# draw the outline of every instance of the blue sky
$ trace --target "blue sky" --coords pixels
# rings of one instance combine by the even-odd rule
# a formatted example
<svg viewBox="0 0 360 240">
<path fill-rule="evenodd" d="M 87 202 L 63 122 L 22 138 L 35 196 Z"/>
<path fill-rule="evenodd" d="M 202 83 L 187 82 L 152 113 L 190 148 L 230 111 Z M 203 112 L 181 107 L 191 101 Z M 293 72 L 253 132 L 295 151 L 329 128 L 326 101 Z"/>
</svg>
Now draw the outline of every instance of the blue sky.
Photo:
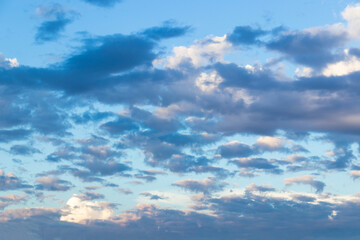
<svg viewBox="0 0 360 240">
<path fill-rule="evenodd" d="M 0 239 L 145 239 L 290 239 L 357 239 L 360 234 L 356 213 L 360 208 L 358 183 L 360 175 L 359 146 L 360 136 L 359 80 L 360 68 L 360 5 L 353 1 L 221 1 L 106 0 L 46 1 L 0 1 L 0 109 Z"/>
</svg>

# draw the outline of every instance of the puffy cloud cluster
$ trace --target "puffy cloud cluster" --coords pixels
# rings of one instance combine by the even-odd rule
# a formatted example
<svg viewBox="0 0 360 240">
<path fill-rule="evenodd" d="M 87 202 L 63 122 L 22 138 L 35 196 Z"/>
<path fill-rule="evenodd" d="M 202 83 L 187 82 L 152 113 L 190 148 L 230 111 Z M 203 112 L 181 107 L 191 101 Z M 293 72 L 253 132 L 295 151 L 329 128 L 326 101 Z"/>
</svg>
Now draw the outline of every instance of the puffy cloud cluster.
<svg viewBox="0 0 360 240">
<path fill-rule="evenodd" d="M 26 184 L 26 183 L 17 177 L 11 172 L 5 173 L 3 169 L 2 171 L 0 168 L 0 191 L 13 190 L 28 188 L 32 187 L 31 186 L 31 185 Z"/>
<path fill-rule="evenodd" d="M 85 201 L 75 196 L 70 199 L 67 206 L 77 206 L 77 208 L 71 208 L 72 213 L 62 216 L 60 222 L 58 214 L 67 214 L 58 210 L 41 208 L 8 210 L 1 213 L 0 218 L 3 222 L 0 226 L 0 230 L 4 236 L 19 239 L 27 234 L 35 239 L 59 237 L 69 239 L 79 238 L 96 239 L 101 236 L 107 239 L 116 239 L 123 236 L 129 239 L 145 238 L 149 236 L 158 239 L 197 239 L 201 238 L 214 239 L 224 238 L 229 239 L 238 237 L 252 239 L 266 238 L 271 240 L 291 236 L 295 239 L 315 239 L 319 237 L 330 239 L 354 239 L 358 234 L 358 222 L 353 220 L 353 212 L 359 208 L 359 196 L 345 196 L 274 192 L 272 188 L 252 185 L 246 189 L 257 189 L 256 191 L 236 192 L 216 197 L 197 198 L 197 203 L 194 207 L 198 209 L 205 205 L 212 211 L 207 214 L 194 211 L 187 211 L 165 208 L 149 204 L 138 204 L 135 209 L 126 211 L 118 215 L 111 215 L 109 207 L 100 203 Z M 14 231 L 15 224 L 21 231 Z M 305 226 L 308 231 L 303 231 Z M 259 190 L 265 187 L 265 191 Z M 281 228 L 274 227 L 281 225 Z M 93 221 L 83 221 L 87 219 Z"/>
<path fill-rule="evenodd" d="M 354 221 L 353 211 L 359 210 L 359 195 L 343 196 L 323 193 L 327 182 L 313 176 L 327 172 L 334 173 L 345 171 L 355 180 L 360 177 L 357 146 L 360 141 L 359 59 L 360 51 L 355 47 L 348 48 L 359 38 L 359 5 L 346 7 L 342 15 L 348 23 L 293 31 L 282 27 L 266 30 L 259 27 L 239 26 L 225 36 L 209 36 L 188 46 L 176 46 L 168 57 L 161 50 L 161 40 L 182 36 L 191 30 L 191 26 L 178 26 L 172 21 L 131 34 L 113 34 L 101 36 L 84 35 L 80 46 L 54 65 L 39 67 L 20 65 L 15 58 L 0 57 L 0 139 L 2 152 L 40 165 L 39 169 L 29 168 L 19 160 L 14 159 L 7 169 L 16 166 L 16 174 L 0 170 L 0 191 L 25 191 L 29 196 L 9 194 L 0 197 L 0 208 L 6 208 L 13 203 L 24 203 L 29 198 L 60 200 L 55 197 L 68 194 L 70 189 L 80 189 L 81 194 L 73 195 L 62 209 L 34 208 L 8 209 L 0 213 L 0 234 L 7 239 L 32 239 L 74 239 L 76 235 L 88 239 L 237 239 L 285 239 L 355 239 L 359 234 L 358 221 Z M 77 14 L 58 5 L 38 7 L 37 14 L 46 20 L 37 28 L 36 40 L 40 42 L 57 40 Z M 285 190 L 277 191 L 274 186 L 252 184 L 240 190 L 235 187 L 242 183 L 241 177 L 258 177 L 256 183 L 268 172 L 288 189 L 298 184 L 312 186 L 316 193 L 296 193 Z M 274 58 L 269 62 L 243 65 L 225 60 L 228 53 L 255 47 L 269 54 L 274 54 Z M 115 204 L 106 199 L 115 192 L 125 199 L 136 198 L 139 203 L 135 209 L 117 213 Z M 151 186 L 185 190 L 183 194 L 166 191 L 143 189 L 142 183 Z M 111 7 L 121 1 L 84 1 L 100 7 Z M 293 76 L 280 69 L 290 62 L 298 69 Z M 322 149 L 314 151 L 313 143 L 329 146 L 331 153 L 323 154 Z M 96 182 L 99 186 L 87 186 L 85 192 L 77 185 L 79 178 L 83 184 Z M 19 171 L 28 173 L 29 184 L 17 176 Z M 254 137 L 254 142 L 242 141 L 242 137 Z M 14 226 L 18 226 L 22 233 L 13 232 Z M 50 190 L 52 195 L 43 195 Z"/>
</svg>

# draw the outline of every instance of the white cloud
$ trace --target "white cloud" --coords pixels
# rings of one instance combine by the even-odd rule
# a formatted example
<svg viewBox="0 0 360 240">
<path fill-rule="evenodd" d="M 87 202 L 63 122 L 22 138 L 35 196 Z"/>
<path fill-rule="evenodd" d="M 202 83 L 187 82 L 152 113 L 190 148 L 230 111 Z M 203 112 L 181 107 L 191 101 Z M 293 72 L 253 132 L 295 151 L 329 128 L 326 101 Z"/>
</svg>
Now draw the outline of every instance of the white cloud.
<svg viewBox="0 0 360 240">
<path fill-rule="evenodd" d="M 17 67 L 19 66 L 19 62 L 18 62 L 17 58 L 5 58 L 0 52 L 0 68 L 10 69 L 11 68 Z"/>
<path fill-rule="evenodd" d="M 210 63 L 217 62 L 223 62 L 224 56 L 232 48 L 232 44 L 226 41 L 226 35 L 220 37 L 208 37 L 200 41 L 195 42 L 194 44 L 189 47 L 182 46 L 174 47 L 173 50 L 174 55 L 167 58 L 166 67 L 175 69 L 180 67 L 179 66 L 183 63 L 189 62 L 196 67 L 199 67 Z"/>
<path fill-rule="evenodd" d="M 308 67 L 304 67 L 300 68 L 296 68 L 295 72 L 295 76 L 298 77 L 311 77 L 313 75 L 314 71 L 312 68 Z"/>
<path fill-rule="evenodd" d="M 285 140 L 281 138 L 278 137 L 262 136 L 258 138 L 255 144 L 259 147 L 260 147 L 266 150 L 272 151 L 277 150 L 283 147 L 285 143 Z"/>
<path fill-rule="evenodd" d="M 66 205 L 62 210 L 62 215 L 60 219 L 62 221 L 81 223 L 83 223 L 89 220 L 106 220 L 110 219 L 113 215 L 113 207 L 110 203 L 106 202 L 100 202 L 94 201 L 94 202 L 81 199 L 81 196 L 74 194 L 68 201 Z"/>
<path fill-rule="evenodd" d="M 331 64 L 327 65 L 327 66 L 323 71 L 323 75 L 328 76 L 326 77 L 335 76 L 342 76 L 347 75 L 353 72 L 360 71 L 360 59 L 355 56 L 349 56 L 348 51 L 348 49 L 345 49 L 344 52 L 346 56 L 345 60 L 341 61 Z"/>
<path fill-rule="evenodd" d="M 356 38 L 360 36 L 360 4 L 357 4 L 353 5 L 348 5 L 342 13 L 343 18 L 348 21 L 348 32 L 350 36 Z"/>
<path fill-rule="evenodd" d="M 200 90 L 204 92 L 209 93 L 213 92 L 218 86 L 222 81 L 223 83 L 223 78 L 215 71 L 212 72 L 208 74 L 206 73 L 201 73 L 199 77 L 195 79 L 195 84 Z"/>
</svg>

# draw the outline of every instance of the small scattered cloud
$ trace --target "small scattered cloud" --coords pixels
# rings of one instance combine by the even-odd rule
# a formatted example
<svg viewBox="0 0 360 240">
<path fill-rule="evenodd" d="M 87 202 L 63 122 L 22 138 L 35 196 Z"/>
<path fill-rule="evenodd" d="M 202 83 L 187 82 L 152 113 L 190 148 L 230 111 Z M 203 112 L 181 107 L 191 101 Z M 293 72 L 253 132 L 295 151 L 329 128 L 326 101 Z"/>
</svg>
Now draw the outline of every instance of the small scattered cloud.
<svg viewBox="0 0 360 240">
<path fill-rule="evenodd" d="M 172 184 L 175 186 L 177 186 L 193 192 L 201 192 L 205 194 L 210 194 L 210 193 L 222 190 L 227 184 L 226 182 L 217 182 L 215 178 L 209 177 L 211 178 L 206 178 L 202 180 L 190 179 L 186 179 L 177 181 Z"/>
<path fill-rule="evenodd" d="M 324 188 L 326 185 L 326 184 L 320 181 L 316 180 L 311 176 L 309 175 L 304 175 L 306 176 L 293 177 L 284 179 L 284 183 L 287 185 L 300 184 L 304 184 L 309 185 L 315 188 L 317 193 L 319 193 L 323 192 Z"/>
</svg>

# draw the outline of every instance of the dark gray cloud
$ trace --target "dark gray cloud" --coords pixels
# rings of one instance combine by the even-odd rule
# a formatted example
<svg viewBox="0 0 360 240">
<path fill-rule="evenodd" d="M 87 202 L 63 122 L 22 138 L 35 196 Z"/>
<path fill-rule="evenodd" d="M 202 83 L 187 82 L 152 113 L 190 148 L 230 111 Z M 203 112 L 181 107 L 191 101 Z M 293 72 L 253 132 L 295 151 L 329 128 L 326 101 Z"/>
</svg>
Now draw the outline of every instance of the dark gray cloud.
<svg viewBox="0 0 360 240">
<path fill-rule="evenodd" d="M 44 18 L 48 19 L 42 23 L 37 29 L 36 36 L 35 34 L 35 39 L 37 43 L 42 43 L 50 41 L 54 41 L 60 38 L 62 32 L 64 32 L 66 26 L 71 23 L 76 15 L 76 13 L 72 11 L 67 10 L 57 3 L 52 5 L 46 6 L 44 5 L 37 8 L 37 14 Z"/>
<path fill-rule="evenodd" d="M 27 198 L 27 196 L 23 194 L 24 195 L 7 194 L 9 195 L 0 196 L 0 209 L 3 209 L 11 205 L 20 203 L 21 202 L 26 202 Z"/>
<path fill-rule="evenodd" d="M 66 25 L 67 25 L 72 22 L 70 19 L 63 18 L 59 18 L 59 19 L 52 21 L 46 21 L 41 24 L 37 30 L 37 32 L 35 38 L 37 42 L 53 41 L 56 40 L 60 37 L 60 33 L 65 30 Z"/>
<path fill-rule="evenodd" d="M 91 201 L 95 200 L 104 199 L 105 197 L 104 195 L 99 193 L 88 191 L 87 191 L 83 194 L 77 195 L 77 197 L 84 201 Z"/>
<path fill-rule="evenodd" d="M 219 182 L 214 178 L 210 177 L 212 178 L 207 178 L 202 180 L 190 179 L 186 179 L 177 181 L 172 184 L 172 185 L 180 187 L 193 192 L 200 192 L 206 194 L 211 194 L 209 193 L 214 192 L 222 190 L 227 184 L 228 183 L 223 182 Z"/>
<path fill-rule="evenodd" d="M 31 130 L 25 129 L 15 129 L 11 130 L 0 130 L 0 142 L 10 142 L 16 140 L 21 140 L 25 139 L 30 136 L 30 135 L 32 132 Z"/>
<path fill-rule="evenodd" d="M 240 168 L 248 169 L 249 170 L 255 170 L 255 171 L 259 170 L 276 174 L 281 174 L 283 171 L 277 164 L 273 163 L 269 160 L 264 158 L 256 158 L 249 157 L 247 158 L 241 158 L 233 160 L 230 161 L 230 163 L 234 164 Z"/>
<path fill-rule="evenodd" d="M 185 212 L 173 209 L 164 209 L 149 205 L 139 205 L 137 209 L 124 212 L 125 222 L 121 214 L 114 220 L 123 219 L 122 225 L 109 221 L 92 221 L 86 225 L 59 221 L 60 212 L 53 209 L 26 209 L 6 210 L 0 214 L 1 221 L 0 231 L 7 239 L 24 239 L 31 231 L 34 240 L 46 238 L 50 239 L 55 238 L 78 239 L 82 237 L 88 239 L 105 239 L 109 240 L 122 238 L 133 239 L 151 238 L 156 239 L 173 239 L 177 240 L 184 239 L 240 239 L 245 238 L 250 240 L 263 239 L 275 240 L 290 237 L 296 240 L 309 239 L 354 240 L 359 234 L 359 224 L 354 219 L 353 212 L 360 208 L 358 201 L 349 201 L 331 202 L 331 196 L 323 196 L 323 200 L 314 205 L 315 198 L 305 195 L 294 194 L 286 198 L 273 198 L 255 194 L 243 195 L 234 194 L 229 196 L 206 198 L 200 204 L 206 204 L 216 216 L 197 213 L 190 211 Z M 273 226 L 281 226 L 281 229 Z"/>
<path fill-rule="evenodd" d="M 190 26 L 184 26 L 180 27 L 176 26 L 174 21 L 167 21 L 165 22 L 164 22 L 163 26 L 149 28 L 142 32 L 143 35 L 151 39 L 158 40 L 170 38 L 177 37 L 184 35 L 190 30 Z"/>
<path fill-rule="evenodd" d="M 231 142 L 224 145 L 219 146 L 218 150 L 221 156 L 225 158 L 243 157 L 247 157 L 253 155 L 257 153 L 256 149 L 255 149 L 248 145 L 243 143 L 237 142 Z"/>
<path fill-rule="evenodd" d="M 272 192 L 276 190 L 276 189 L 269 185 L 259 185 L 261 186 L 254 184 L 250 184 L 250 185 L 246 187 L 246 191 L 249 193 L 254 192 Z"/>
<path fill-rule="evenodd" d="M 36 186 L 35 184 L 36 189 L 40 190 L 53 191 L 65 191 L 69 190 L 72 186 L 72 185 L 69 181 L 58 179 L 60 178 L 46 177 L 41 177 L 35 180 Z"/>
<path fill-rule="evenodd" d="M 263 43 L 259 40 L 259 38 L 268 34 L 268 32 L 263 30 L 259 28 L 253 28 L 249 26 L 237 26 L 233 31 L 232 33 L 227 35 L 227 40 L 235 45 L 250 45 L 259 44 Z"/>
<path fill-rule="evenodd" d="M 342 54 L 337 54 L 333 52 L 333 49 L 343 47 L 348 40 L 347 32 L 343 31 L 344 32 L 333 31 L 329 29 L 321 29 L 315 30 L 314 28 L 313 32 L 309 31 L 288 32 L 283 34 L 266 44 L 268 49 L 277 51 L 299 64 L 316 68 L 321 68 L 328 64 L 342 59 Z"/>
<path fill-rule="evenodd" d="M 24 145 L 13 145 L 10 149 L 10 153 L 16 155 L 31 155 L 36 153 L 40 153 L 42 152 L 32 146 Z"/>
<path fill-rule="evenodd" d="M 14 190 L 30 188 L 33 186 L 27 184 L 22 180 L 17 177 L 12 173 L 10 172 L 6 173 L 2 170 L 0 168 L 0 191 Z"/>
<path fill-rule="evenodd" d="M 125 133 L 126 132 L 139 129 L 139 124 L 138 124 L 130 118 L 124 117 L 117 117 L 119 118 L 115 121 L 111 121 L 103 124 L 99 127 L 101 128 L 108 132 L 109 134 L 114 136 L 118 136 Z"/>
<path fill-rule="evenodd" d="M 148 192 L 144 192 L 139 195 L 141 195 L 147 197 L 151 200 L 160 200 L 167 199 L 167 198 L 159 196 L 160 195 L 153 194 Z"/>
</svg>

